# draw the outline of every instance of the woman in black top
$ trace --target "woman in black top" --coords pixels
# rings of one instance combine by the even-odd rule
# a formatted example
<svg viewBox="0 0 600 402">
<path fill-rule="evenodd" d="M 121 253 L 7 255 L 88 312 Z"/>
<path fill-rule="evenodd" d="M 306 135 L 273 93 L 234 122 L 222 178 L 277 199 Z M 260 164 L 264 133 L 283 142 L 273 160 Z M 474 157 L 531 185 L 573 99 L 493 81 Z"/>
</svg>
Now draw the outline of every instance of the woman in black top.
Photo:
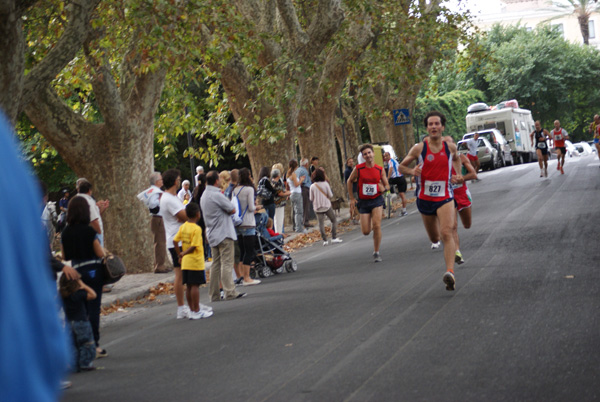
<svg viewBox="0 0 600 402">
<path fill-rule="evenodd" d="M 274 188 L 270 179 L 270 167 L 262 167 L 259 173 L 259 179 L 257 191 L 257 194 L 260 198 L 261 204 L 265 209 L 267 213 L 269 218 L 274 219 L 276 206 L 275 203 L 275 198 L 276 192 Z"/>
<path fill-rule="evenodd" d="M 63 259 L 71 261 L 72 267 L 78 271 L 84 284 L 93 289 L 97 296 L 94 300 L 88 300 L 86 305 L 96 345 L 97 354 L 100 358 L 106 356 L 106 351 L 99 347 L 99 327 L 102 289 L 104 281 L 101 260 L 104 255 L 104 251 L 99 242 L 96 231 L 90 225 L 90 214 L 89 205 L 83 197 L 77 196 L 70 200 L 67 212 L 67 225 L 61 236 L 61 246 Z"/>
</svg>

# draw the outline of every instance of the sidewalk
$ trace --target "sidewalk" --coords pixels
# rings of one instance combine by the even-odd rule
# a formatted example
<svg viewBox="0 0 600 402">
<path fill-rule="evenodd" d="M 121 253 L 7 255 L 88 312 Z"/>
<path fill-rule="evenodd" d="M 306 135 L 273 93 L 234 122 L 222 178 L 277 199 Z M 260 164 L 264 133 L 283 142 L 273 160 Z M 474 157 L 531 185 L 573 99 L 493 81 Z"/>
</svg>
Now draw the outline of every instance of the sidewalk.
<svg viewBox="0 0 600 402">
<path fill-rule="evenodd" d="M 116 283 L 111 291 L 102 295 L 102 307 L 108 307 L 112 304 L 118 301 L 122 302 L 134 300 L 141 298 L 149 294 L 149 289 L 156 286 L 160 283 L 173 283 L 174 279 L 174 272 L 166 274 L 143 273 L 139 274 L 126 274 L 120 281 Z M 349 208 L 341 208 L 339 216 L 337 217 L 338 223 L 346 221 L 350 219 Z M 284 241 L 286 243 L 294 239 L 301 234 L 294 233 L 292 227 L 285 226 L 285 233 L 291 233 Z M 314 227 L 306 229 L 310 232 L 318 231 L 318 222 Z M 207 261 L 205 268 L 209 269 L 212 263 Z M 326 219 L 326 226 L 330 226 L 330 222 Z"/>
</svg>

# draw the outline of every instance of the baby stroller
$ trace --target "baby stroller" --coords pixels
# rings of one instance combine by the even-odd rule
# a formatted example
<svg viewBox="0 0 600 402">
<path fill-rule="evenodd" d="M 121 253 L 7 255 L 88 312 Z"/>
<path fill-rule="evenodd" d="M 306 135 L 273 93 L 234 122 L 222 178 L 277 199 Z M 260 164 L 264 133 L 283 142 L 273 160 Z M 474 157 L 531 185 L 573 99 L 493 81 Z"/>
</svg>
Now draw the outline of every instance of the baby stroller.
<svg viewBox="0 0 600 402">
<path fill-rule="evenodd" d="M 256 241 L 255 256 L 250 269 L 250 276 L 254 279 L 258 276 L 262 278 L 268 277 L 286 271 L 291 273 L 297 271 L 297 264 L 287 252 L 283 249 L 283 235 L 271 237 L 267 230 L 266 225 L 268 218 L 267 213 L 255 213 L 256 225 Z"/>
</svg>

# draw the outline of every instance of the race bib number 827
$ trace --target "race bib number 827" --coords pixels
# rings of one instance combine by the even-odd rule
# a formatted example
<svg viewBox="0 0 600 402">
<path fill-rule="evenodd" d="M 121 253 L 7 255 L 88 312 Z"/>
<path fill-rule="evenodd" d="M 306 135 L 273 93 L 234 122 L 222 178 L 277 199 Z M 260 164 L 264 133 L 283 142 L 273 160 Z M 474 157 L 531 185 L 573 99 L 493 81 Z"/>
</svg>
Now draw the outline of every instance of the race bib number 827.
<svg viewBox="0 0 600 402">
<path fill-rule="evenodd" d="M 433 197 L 444 197 L 446 196 L 445 189 L 445 181 L 430 181 L 426 180 L 425 182 L 424 191 L 425 195 L 427 195 Z"/>
</svg>

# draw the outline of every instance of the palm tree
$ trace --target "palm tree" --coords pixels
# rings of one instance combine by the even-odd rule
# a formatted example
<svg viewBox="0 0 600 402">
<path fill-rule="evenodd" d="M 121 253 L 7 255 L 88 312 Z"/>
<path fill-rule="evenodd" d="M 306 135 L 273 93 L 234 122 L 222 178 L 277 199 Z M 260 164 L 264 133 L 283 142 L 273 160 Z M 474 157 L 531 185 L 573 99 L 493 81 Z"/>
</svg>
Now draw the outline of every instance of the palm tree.
<svg viewBox="0 0 600 402">
<path fill-rule="evenodd" d="M 600 11 L 600 4 L 597 3 L 597 0 L 552 0 L 547 2 L 553 6 L 553 7 L 562 11 L 561 15 L 551 18 L 554 19 L 575 14 L 577 17 L 584 44 L 589 46 L 589 19 L 592 13 L 595 12 Z"/>
</svg>

